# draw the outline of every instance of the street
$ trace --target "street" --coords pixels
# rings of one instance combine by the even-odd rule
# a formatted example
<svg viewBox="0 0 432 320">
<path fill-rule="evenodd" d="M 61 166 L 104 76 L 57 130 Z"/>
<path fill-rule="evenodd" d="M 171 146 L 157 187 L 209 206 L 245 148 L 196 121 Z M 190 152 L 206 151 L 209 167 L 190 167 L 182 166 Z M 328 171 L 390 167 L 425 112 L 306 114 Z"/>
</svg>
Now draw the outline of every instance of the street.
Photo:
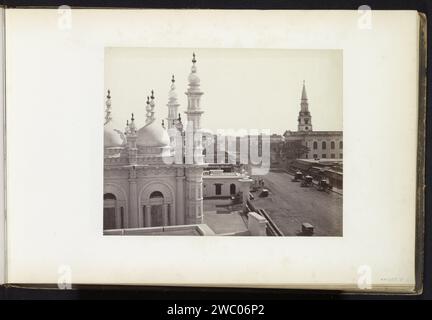
<svg viewBox="0 0 432 320">
<path fill-rule="evenodd" d="M 300 187 L 300 182 L 291 182 L 292 176 L 283 171 L 272 171 L 263 177 L 266 188 L 271 192 L 267 198 L 259 198 L 259 191 L 254 194 L 255 200 L 252 201 L 255 207 L 265 209 L 269 215 L 285 236 L 293 236 L 300 235 L 301 231 L 301 225 L 306 222 L 314 225 L 314 236 L 342 236 L 342 207 L 343 199 L 342 195 L 332 192 L 323 192 L 319 191 L 314 187 Z"/>
</svg>

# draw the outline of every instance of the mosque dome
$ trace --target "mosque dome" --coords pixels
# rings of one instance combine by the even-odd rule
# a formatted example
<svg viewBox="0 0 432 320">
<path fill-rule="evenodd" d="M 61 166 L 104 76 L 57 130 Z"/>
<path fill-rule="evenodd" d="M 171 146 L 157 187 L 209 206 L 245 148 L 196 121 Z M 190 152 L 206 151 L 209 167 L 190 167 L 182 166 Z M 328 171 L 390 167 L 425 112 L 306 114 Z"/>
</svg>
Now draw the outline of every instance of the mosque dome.
<svg viewBox="0 0 432 320">
<path fill-rule="evenodd" d="M 165 147 L 170 145 L 170 140 L 169 136 L 167 132 L 160 123 L 155 120 L 149 124 L 143 127 L 137 131 L 137 139 L 136 141 L 137 145 L 147 147 Z"/>
<path fill-rule="evenodd" d="M 116 128 L 115 124 L 111 121 L 105 125 L 104 128 L 104 147 L 121 147 L 123 144 L 123 140 L 120 134 L 120 131 L 117 131 Z"/>
</svg>

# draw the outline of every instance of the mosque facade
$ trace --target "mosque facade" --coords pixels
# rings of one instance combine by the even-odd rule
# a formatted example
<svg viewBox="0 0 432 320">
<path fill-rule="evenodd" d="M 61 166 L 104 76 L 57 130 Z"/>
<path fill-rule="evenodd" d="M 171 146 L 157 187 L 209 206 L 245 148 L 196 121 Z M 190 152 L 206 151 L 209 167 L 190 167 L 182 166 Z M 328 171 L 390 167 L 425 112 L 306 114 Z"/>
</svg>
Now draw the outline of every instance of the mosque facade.
<svg viewBox="0 0 432 320">
<path fill-rule="evenodd" d="M 178 112 L 179 105 L 173 75 L 168 100 L 168 116 L 161 122 L 157 121 L 155 115 L 155 97 L 153 91 L 147 99 L 146 108 L 146 117 L 144 125 L 138 125 L 133 113 L 124 130 L 111 116 L 111 92 L 107 93 L 104 129 L 104 197 L 103 226 L 104 230 L 113 229 L 144 228 L 152 227 L 201 224 L 203 220 L 203 170 L 205 166 L 198 142 L 193 141 L 193 150 L 199 150 L 193 154 L 187 152 L 188 147 L 183 145 L 184 138 L 179 140 L 181 145 L 175 148 L 175 133 L 182 138 L 185 134 L 181 117 Z M 196 59 L 194 54 L 186 93 L 188 104 L 186 112 L 187 119 L 190 129 L 195 133 L 200 131 L 202 111 L 200 104 L 200 100 L 203 93 L 200 88 L 200 79 L 197 73 Z M 185 161 L 188 156 L 194 161 Z"/>
</svg>

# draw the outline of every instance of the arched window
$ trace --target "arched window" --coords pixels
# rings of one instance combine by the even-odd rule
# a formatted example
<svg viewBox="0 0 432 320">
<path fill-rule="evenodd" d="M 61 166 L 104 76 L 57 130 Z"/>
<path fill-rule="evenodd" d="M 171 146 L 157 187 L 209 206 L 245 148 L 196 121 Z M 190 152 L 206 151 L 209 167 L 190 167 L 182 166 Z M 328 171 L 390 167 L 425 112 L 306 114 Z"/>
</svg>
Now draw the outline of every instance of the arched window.
<svg viewBox="0 0 432 320">
<path fill-rule="evenodd" d="M 163 194 L 159 191 L 155 191 L 151 193 L 150 198 L 150 199 L 155 198 L 163 198 Z"/>
<path fill-rule="evenodd" d="M 342 149 L 343 147 L 343 143 L 341 140 L 339 143 L 339 148 Z"/>
<path fill-rule="evenodd" d="M 235 184 L 231 184 L 230 187 L 230 194 L 233 195 L 236 193 L 236 185 Z"/>
<path fill-rule="evenodd" d="M 222 184 L 215 184 L 215 194 L 217 195 L 221 195 L 222 191 Z"/>
<path fill-rule="evenodd" d="M 104 196 L 104 200 L 116 200 L 116 198 L 114 194 L 110 193 L 105 193 Z"/>
<path fill-rule="evenodd" d="M 313 149 L 317 149 L 318 147 L 318 145 L 316 141 L 314 141 L 313 144 Z"/>
<path fill-rule="evenodd" d="M 335 142 L 333 141 L 331 141 L 331 149 L 335 149 Z"/>
<path fill-rule="evenodd" d="M 326 149 L 326 143 L 324 140 L 322 143 L 322 148 L 323 150 Z"/>
</svg>

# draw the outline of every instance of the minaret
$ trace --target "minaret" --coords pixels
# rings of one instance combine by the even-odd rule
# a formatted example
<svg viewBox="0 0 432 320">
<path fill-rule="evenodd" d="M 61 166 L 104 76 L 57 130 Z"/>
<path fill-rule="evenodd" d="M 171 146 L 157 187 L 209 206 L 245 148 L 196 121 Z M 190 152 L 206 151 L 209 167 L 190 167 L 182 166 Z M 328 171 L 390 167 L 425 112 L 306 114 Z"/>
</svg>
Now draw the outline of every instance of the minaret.
<svg viewBox="0 0 432 320">
<path fill-rule="evenodd" d="M 200 108 L 200 99 L 203 93 L 200 89 L 200 80 L 197 74 L 195 53 L 193 53 L 192 65 L 191 72 L 188 78 L 189 85 L 186 94 L 188 98 L 188 104 L 186 113 L 187 117 L 186 137 L 185 148 L 185 159 L 186 164 L 185 177 L 185 193 L 186 197 L 185 208 L 185 224 L 201 224 L 203 220 L 203 194 L 202 190 L 203 186 L 203 171 L 202 138 L 200 118 L 203 113 Z M 190 159 L 194 160 L 191 163 Z"/>
<path fill-rule="evenodd" d="M 200 122 L 201 116 L 204 112 L 200 109 L 200 100 L 203 93 L 200 89 L 200 79 L 197 74 L 196 60 L 195 53 L 193 53 L 191 72 L 188 78 L 189 84 L 188 91 L 184 94 L 186 94 L 188 98 L 188 102 L 187 111 L 184 112 L 187 114 L 187 120 L 188 124 L 192 122 L 194 131 L 198 131 L 201 127 L 201 123 Z"/>
<path fill-rule="evenodd" d="M 301 109 L 299 113 L 298 120 L 298 131 L 312 131 L 312 126 L 311 115 L 308 108 L 309 106 L 308 101 L 305 84 L 305 81 L 303 81 L 303 85 L 301 99 L 301 104 L 300 102 Z"/>
<path fill-rule="evenodd" d="M 154 99 L 154 92 L 152 89 L 151 93 L 151 97 L 147 96 L 146 107 L 147 114 L 146 115 L 146 124 L 150 124 L 151 123 L 155 120 L 154 113 L 155 104 Z"/>
<path fill-rule="evenodd" d="M 136 143 L 137 137 L 137 131 L 135 123 L 134 114 L 132 113 L 130 122 L 127 122 L 127 127 L 125 131 L 127 141 L 128 149 L 129 160 L 129 164 L 134 165 L 136 165 L 137 161 L 137 147 Z"/>
<path fill-rule="evenodd" d="M 104 125 L 108 124 L 112 119 L 111 114 L 111 99 L 110 90 L 108 90 L 107 93 L 106 101 L 105 106 L 106 104 L 105 115 L 105 120 Z"/>
<path fill-rule="evenodd" d="M 167 124 L 168 129 L 175 127 L 177 120 L 178 108 L 180 105 L 178 102 L 175 84 L 175 80 L 174 75 L 172 75 L 170 91 L 169 92 L 169 97 L 167 105 L 168 109 Z"/>
<path fill-rule="evenodd" d="M 137 159 L 137 155 L 138 151 L 136 143 L 137 137 L 137 131 L 135 123 L 134 114 L 132 113 L 130 122 L 127 122 L 127 127 L 125 131 L 127 141 L 127 145 L 129 162 L 129 180 L 128 178 L 129 186 L 129 219 L 128 217 L 129 224 L 128 228 L 135 228 L 139 227 L 138 207 L 137 194 L 137 178 L 136 171 Z"/>
</svg>

